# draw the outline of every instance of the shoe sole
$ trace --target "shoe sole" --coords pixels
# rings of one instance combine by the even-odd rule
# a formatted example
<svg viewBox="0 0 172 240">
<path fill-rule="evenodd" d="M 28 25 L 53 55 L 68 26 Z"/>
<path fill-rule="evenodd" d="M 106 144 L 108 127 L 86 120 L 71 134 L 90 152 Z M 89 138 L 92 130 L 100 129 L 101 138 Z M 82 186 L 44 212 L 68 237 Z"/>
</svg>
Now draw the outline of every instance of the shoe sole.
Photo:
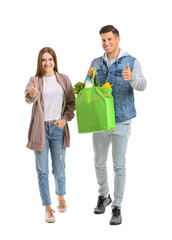
<svg viewBox="0 0 172 240">
<path fill-rule="evenodd" d="M 119 223 L 108 223 L 111 225 L 119 225 L 123 222 Z"/>
<path fill-rule="evenodd" d="M 105 208 L 104 212 L 93 212 L 96 214 L 101 214 L 105 213 L 106 208 Z M 112 204 L 112 200 L 110 199 L 107 205 L 105 206 L 107 207 L 111 202 Z"/>
<path fill-rule="evenodd" d="M 113 223 L 109 222 L 110 225 L 120 225 L 122 223 L 122 219 L 121 217 L 121 222 L 119 223 Z"/>
<path fill-rule="evenodd" d="M 49 221 L 45 220 L 45 222 L 50 223 L 54 223 L 55 221 L 56 220 L 52 221 Z"/>
<path fill-rule="evenodd" d="M 58 208 L 58 212 L 62 213 L 66 212 L 67 209 L 63 210 L 59 210 Z"/>
</svg>

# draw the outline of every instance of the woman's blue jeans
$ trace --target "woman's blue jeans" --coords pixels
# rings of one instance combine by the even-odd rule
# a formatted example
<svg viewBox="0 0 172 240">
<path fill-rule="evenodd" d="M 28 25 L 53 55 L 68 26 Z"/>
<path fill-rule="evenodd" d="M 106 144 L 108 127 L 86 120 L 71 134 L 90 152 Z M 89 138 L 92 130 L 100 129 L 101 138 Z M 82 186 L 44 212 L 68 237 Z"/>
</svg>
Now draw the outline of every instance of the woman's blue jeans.
<svg viewBox="0 0 172 240">
<path fill-rule="evenodd" d="M 48 158 L 49 150 L 50 148 L 52 163 L 52 172 L 54 176 L 55 182 L 56 191 L 55 191 L 57 195 L 62 196 L 66 193 L 65 190 L 65 154 L 66 148 L 63 147 L 63 144 L 64 130 L 58 128 L 57 124 L 54 125 L 53 122 L 45 122 L 46 134 L 46 146 L 45 151 L 34 151 L 35 155 L 36 165 L 36 171 L 37 171 L 40 194 L 42 199 L 42 204 L 45 206 L 50 205 L 51 203 L 49 187 L 49 165 Z"/>
<path fill-rule="evenodd" d="M 130 128 L 131 128 L 130 124 L 126 124 L 123 122 L 117 122 L 116 125 L 116 130 L 109 131 L 97 133 L 93 133 L 93 144 L 95 157 L 94 162 L 95 160 L 95 168 L 97 180 L 99 187 L 99 194 L 105 197 L 109 194 L 108 176 L 106 164 L 109 147 L 110 143 L 112 143 L 112 149 L 113 167 L 115 176 L 114 179 L 114 200 L 112 204 L 112 209 L 115 205 L 121 207 L 121 203 L 122 203 L 125 185 L 126 177 L 126 166 L 125 168 L 126 161 L 125 157 L 129 134 L 130 136 Z"/>
</svg>

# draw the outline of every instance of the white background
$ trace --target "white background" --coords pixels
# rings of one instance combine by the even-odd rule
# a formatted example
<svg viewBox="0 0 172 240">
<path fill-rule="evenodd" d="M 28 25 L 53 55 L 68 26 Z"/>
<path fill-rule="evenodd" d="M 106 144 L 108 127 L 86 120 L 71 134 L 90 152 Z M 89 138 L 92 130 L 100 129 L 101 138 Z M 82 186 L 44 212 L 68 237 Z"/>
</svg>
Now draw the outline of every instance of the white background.
<svg viewBox="0 0 172 240">
<path fill-rule="evenodd" d="M 171 82 L 172 50 L 171 21 L 172 23 L 170 1 L 166 0 L 162 1 L 138 1 L 134 0 L 126 1 L 101 1 L 88 0 L 84 2 L 79 0 L 69 1 L 38 0 L 33 2 L 17 0 L 13 1 L 3 1 L 0 5 L 0 29 L 1 33 L 0 58 L 1 75 L 0 112 L 1 164 L 0 173 L 0 203 L 1 209 L 0 213 L 1 239 L 85 239 L 145 239 L 171 239 L 171 225 L 172 205 L 171 186 L 172 178 L 171 151 L 172 147 L 171 98 L 172 86 Z M 71 134 L 71 148 L 67 149 L 66 160 L 67 192 L 66 198 L 68 209 L 65 214 L 61 214 L 56 211 L 56 224 L 48 224 L 44 222 L 44 209 L 41 204 L 38 188 L 33 151 L 26 148 L 28 130 L 31 112 L 31 107 L 24 102 L 24 91 L 30 77 L 35 75 L 38 51 L 45 46 L 51 46 L 57 54 L 59 71 L 68 75 L 73 85 L 79 81 L 83 81 L 92 60 L 103 54 L 99 33 L 100 27 L 111 23 L 119 30 L 121 37 L 120 47 L 138 59 L 148 83 L 145 92 L 135 92 L 137 116 L 132 122 L 132 129 L 127 154 L 127 181 L 122 210 L 123 222 L 121 226 L 110 226 L 111 208 L 107 208 L 105 214 L 97 216 L 92 213 L 96 204 L 98 195 L 93 160 L 93 154 L 91 134 L 78 134 L 76 118 L 69 123 Z M 113 195 L 113 176 L 111 151 L 110 149 L 108 160 L 109 179 L 111 195 Z M 57 203 L 53 177 L 50 173 L 50 180 L 52 207 L 56 210 Z"/>
</svg>

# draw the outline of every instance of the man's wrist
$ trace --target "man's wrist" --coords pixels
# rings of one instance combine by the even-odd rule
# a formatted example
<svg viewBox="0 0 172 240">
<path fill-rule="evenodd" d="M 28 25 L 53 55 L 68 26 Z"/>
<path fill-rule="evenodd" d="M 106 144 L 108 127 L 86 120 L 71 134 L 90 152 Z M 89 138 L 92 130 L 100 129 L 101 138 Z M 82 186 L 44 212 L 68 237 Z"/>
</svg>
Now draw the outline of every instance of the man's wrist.
<svg viewBox="0 0 172 240">
<path fill-rule="evenodd" d="M 128 81 L 132 82 L 135 81 L 135 76 L 132 72 L 132 76 L 130 80 Z"/>
</svg>

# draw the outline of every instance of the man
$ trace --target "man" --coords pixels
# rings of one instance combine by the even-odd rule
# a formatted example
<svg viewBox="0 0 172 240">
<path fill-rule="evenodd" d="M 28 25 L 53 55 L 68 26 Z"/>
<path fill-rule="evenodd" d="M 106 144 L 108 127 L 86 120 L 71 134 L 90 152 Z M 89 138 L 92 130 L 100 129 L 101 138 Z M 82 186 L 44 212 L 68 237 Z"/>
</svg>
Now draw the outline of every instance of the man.
<svg viewBox="0 0 172 240">
<path fill-rule="evenodd" d="M 98 76 L 101 83 L 103 84 L 108 81 L 112 85 L 112 94 L 114 98 L 114 102 L 116 125 L 116 130 L 96 133 L 93 133 L 93 145 L 95 157 L 95 168 L 97 180 L 99 187 L 99 194 L 97 205 L 93 212 L 96 214 L 103 214 L 106 208 L 112 201 L 112 216 L 110 220 L 110 225 L 114 225 L 121 224 L 122 220 L 121 213 L 121 205 L 123 198 L 126 176 L 125 157 L 129 135 L 130 135 L 131 119 L 136 116 L 136 112 L 134 102 L 134 96 L 133 89 L 143 91 L 146 86 L 146 81 L 142 73 L 139 62 L 133 57 L 126 52 L 123 52 L 119 47 L 120 38 L 118 30 L 111 25 L 108 25 L 101 28 L 100 33 L 102 40 L 102 46 L 105 51 L 103 56 L 93 60 L 87 75 L 89 77 L 93 77 L 93 70 L 97 70 Z M 114 181 L 114 202 L 110 197 L 108 184 L 106 162 L 110 143 L 112 143 L 113 167 L 115 176 Z"/>
</svg>

